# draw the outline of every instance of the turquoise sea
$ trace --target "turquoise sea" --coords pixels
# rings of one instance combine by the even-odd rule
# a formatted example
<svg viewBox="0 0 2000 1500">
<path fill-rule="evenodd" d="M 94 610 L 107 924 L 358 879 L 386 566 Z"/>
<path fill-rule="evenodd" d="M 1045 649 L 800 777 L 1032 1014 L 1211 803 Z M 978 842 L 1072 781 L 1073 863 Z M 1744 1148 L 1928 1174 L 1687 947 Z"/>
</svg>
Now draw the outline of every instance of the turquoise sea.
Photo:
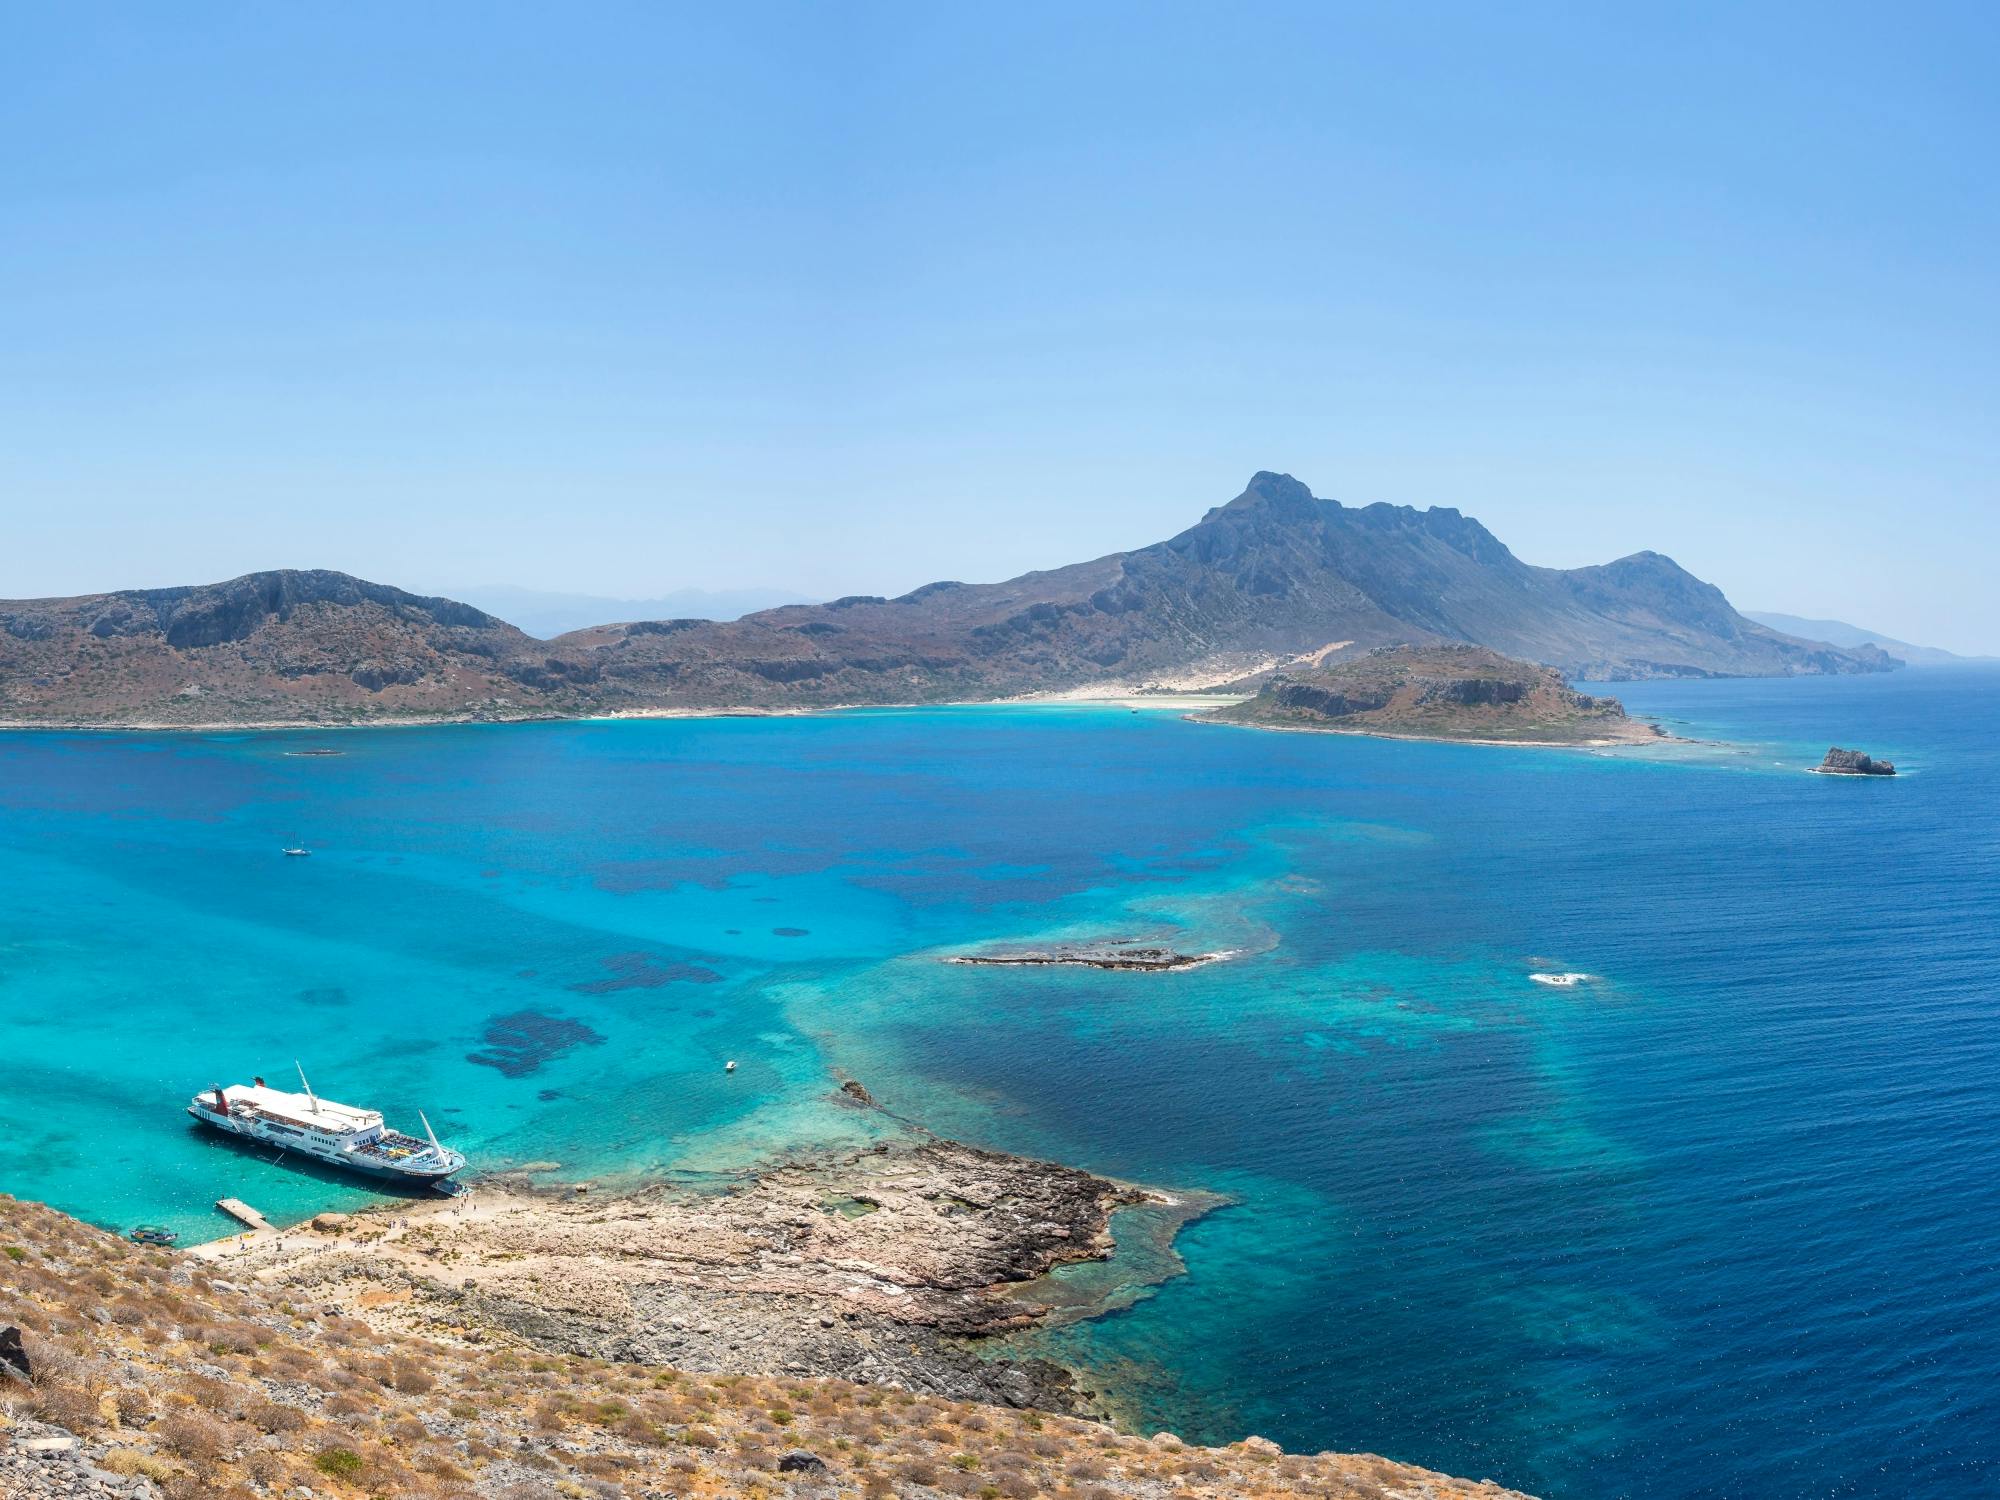
<svg viewBox="0 0 2000 1500">
<path fill-rule="evenodd" d="M 365 1195 L 193 1135 L 179 1109 L 198 1086 L 305 1067 L 321 1092 L 417 1111 L 483 1165 L 560 1161 L 563 1177 L 730 1170 L 765 1153 L 870 1128 L 826 1097 L 838 1073 L 860 1077 L 891 1110 L 962 1137 L 1232 1200 L 1181 1234 L 1185 1272 L 1118 1313 L 1037 1336 L 1120 1392 L 1144 1421 L 1201 1441 L 1261 1432 L 1295 1448 L 1367 1449 L 1552 1497 L 1899 1496 L 1993 1493 L 2000 1472 L 2000 675 L 1965 671 L 1851 680 L 1624 685 L 1627 702 L 1723 745 L 1644 755 L 1413 744 L 1191 726 L 1171 712 L 1078 707 L 952 708 L 807 717 L 230 735 L 0 734 L 0 1186 L 116 1227 L 159 1220 L 201 1237 L 227 1229 L 210 1205 L 227 1193 L 288 1217 Z M 953 968 L 936 956 L 986 940 L 1114 933 L 1250 951 L 1232 963 L 1167 975 Z M 1895 758 L 1907 774 L 1886 783 L 1804 775 L 1831 741 Z M 1543 964 L 1602 976 L 1571 992 L 1527 982 Z"/>
</svg>

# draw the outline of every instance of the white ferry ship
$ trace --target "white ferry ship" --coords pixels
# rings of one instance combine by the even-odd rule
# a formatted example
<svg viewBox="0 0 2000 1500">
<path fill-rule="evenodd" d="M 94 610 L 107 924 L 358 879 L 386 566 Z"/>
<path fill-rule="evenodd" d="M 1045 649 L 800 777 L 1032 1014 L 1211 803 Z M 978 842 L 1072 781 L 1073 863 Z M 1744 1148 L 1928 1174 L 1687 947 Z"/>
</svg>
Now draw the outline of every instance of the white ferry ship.
<svg viewBox="0 0 2000 1500">
<path fill-rule="evenodd" d="M 215 1086 L 192 1099 L 186 1111 L 202 1125 L 366 1175 L 406 1181 L 442 1183 L 466 1165 L 464 1155 L 440 1144 L 421 1110 L 426 1139 L 420 1139 L 385 1128 L 382 1113 L 318 1098 L 313 1092 L 300 1067 L 301 1094 L 270 1088 L 260 1076 L 250 1085 Z"/>
</svg>

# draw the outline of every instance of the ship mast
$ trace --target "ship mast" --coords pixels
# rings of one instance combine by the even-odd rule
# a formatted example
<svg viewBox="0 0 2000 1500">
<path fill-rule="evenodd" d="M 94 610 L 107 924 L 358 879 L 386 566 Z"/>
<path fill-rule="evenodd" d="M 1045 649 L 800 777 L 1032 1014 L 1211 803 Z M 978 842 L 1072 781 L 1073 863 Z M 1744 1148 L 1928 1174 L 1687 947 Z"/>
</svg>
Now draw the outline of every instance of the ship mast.
<svg viewBox="0 0 2000 1500">
<path fill-rule="evenodd" d="M 316 1117 L 320 1112 L 318 1102 L 303 1071 L 302 1065 L 295 1058 L 295 1067 L 298 1072 L 302 1086 L 310 1102 L 312 1112 Z"/>
<path fill-rule="evenodd" d="M 430 1145 L 435 1152 L 442 1156 L 443 1150 L 424 1112 L 420 1108 L 419 1116 L 424 1126 Z"/>
</svg>

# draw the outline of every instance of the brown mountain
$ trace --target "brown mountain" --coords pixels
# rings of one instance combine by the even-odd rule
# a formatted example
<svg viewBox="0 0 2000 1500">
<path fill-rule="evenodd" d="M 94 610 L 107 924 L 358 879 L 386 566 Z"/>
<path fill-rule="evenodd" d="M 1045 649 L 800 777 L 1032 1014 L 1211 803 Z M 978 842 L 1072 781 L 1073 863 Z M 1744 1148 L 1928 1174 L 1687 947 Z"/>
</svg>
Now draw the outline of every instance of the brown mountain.
<svg viewBox="0 0 2000 1500">
<path fill-rule="evenodd" d="M 575 632 L 549 644 L 570 673 L 596 664 L 605 698 L 638 702 L 666 696 L 693 703 L 832 703 L 992 697 L 1102 683 L 1131 687 L 1221 685 L 1339 649 L 1446 640 L 1470 641 L 1585 677 L 1746 676 L 1880 671 L 1896 664 L 1875 649 L 1843 650 L 1782 635 L 1739 616 L 1720 592 L 1656 553 L 1641 553 L 1603 566 L 1566 571 L 1524 565 L 1479 523 L 1449 508 L 1349 507 L 1320 499 L 1289 475 L 1255 475 L 1243 494 L 1167 542 L 997 584 L 932 583 L 896 599 L 857 597 L 767 611 L 732 623 L 652 622 Z"/>
<path fill-rule="evenodd" d="M 450 599 L 426 598 L 326 570 L 258 573 L 216 585 L 92 595 L 66 599 L 0 602 L 0 719 L 87 722 L 244 722 L 457 715 L 488 708 L 503 712 L 526 706 L 506 669 L 534 641 L 510 625 Z"/>
<path fill-rule="evenodd" d="M 1891 670 L 1895 661 L 1874 647 L 1844 650 L 1783 635 L 1741 617 L 1718 591 L 1654 552 L 1568 572 L 1525 565 L 1478 523 L 1449 508 L 1349 507 L 1317 498 L 1290 476 L 1260 472 L 1241 495 L 1166 542 L 996 584 L 932 583 L 893 600 L 869 595 L 764 611 L 733 622 L 674 620 L 605 625 L 540 642 L 473 608 L 322 572 L 257 574 L 221 585 L 0 604 L 0 719 L 187 722 L 442 715 L 511 716 L 739 705 L 777 707 L 991 698 L 1100 685 L 1124 689 L 1213 686 L 1380 645 L 1467 640 L 1585 677 L 1786 675 Z"/>
</svg>

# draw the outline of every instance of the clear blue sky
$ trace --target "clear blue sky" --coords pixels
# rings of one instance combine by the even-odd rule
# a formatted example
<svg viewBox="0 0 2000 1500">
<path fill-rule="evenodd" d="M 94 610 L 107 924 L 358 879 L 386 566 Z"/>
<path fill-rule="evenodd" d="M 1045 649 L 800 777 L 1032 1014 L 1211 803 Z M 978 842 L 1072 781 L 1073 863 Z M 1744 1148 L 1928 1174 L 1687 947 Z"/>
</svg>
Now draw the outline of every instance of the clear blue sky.
<svg viewBox="0 0 2000 1500">
<path fill-rule="evenodd" d="M 0 6 L 0 595 L 210 580 L 265 566 L 330 566 L 421 589 L 491 581 L 636 596 L 694 584 L 894 593 L 935 576 L 989 579 L 1164 538 L 1268 466 L 1347 502 L 1452 503 L 1482 518 L 1526 560 L 1567 566 L 1654 547 L 1722 585 L 1740 605 L 1833 616 L 1952 648 L 2000 650 L 2000 234 L 2000 11 L 1989 5 L 580 5 Z"/>
</svg>

